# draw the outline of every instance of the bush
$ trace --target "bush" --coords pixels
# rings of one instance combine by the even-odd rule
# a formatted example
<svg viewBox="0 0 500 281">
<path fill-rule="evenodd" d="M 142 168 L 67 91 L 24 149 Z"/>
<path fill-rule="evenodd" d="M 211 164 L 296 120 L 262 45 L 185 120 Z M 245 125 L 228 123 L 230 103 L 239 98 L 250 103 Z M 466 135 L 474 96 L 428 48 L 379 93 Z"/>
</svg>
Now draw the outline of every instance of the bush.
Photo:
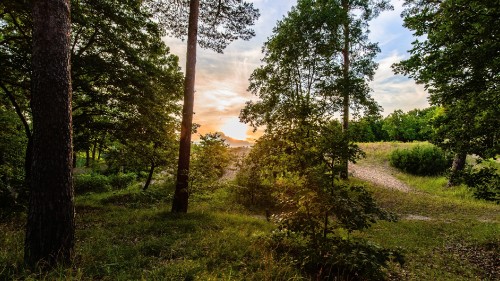
<svg viewBox="0 0 500 281">
<path fill-rule="evenodd" d="M 271 237 L 271 248 L 276 250 L 279 258 L 290 261 L 295 267 L 299 268 L 312 279 L 317 280 L 385 280 L 388 264 L 392 261 L 403 263 L 402 255 L 397 251 L 383 248 L 362 238 L 355 238 L 349 234 L 369 228 L 376 220 L 395 220 L 394 216 L 377 207 L 371 195 L 362 186 L 341 184 L 312 192 L 309 187 L 312 182 L 299 176 L 289 175 L 285 178 L 279 178 L 278 183 L 282 190 L 287 190 L 285 194 L 281 194 L 277 200 L 282 210 L 287 210 L 272 217 L 278 222 L 278 228 Z"/>
<path fill-rule="evenodd" d="M 79 194 L 90 192 L 105 192 L 111 190 L 110 182 L 109 178 L 104 175 L 92 173 L 93 174 L 82 174 L 74 176 L 74 182 L 75 192 Z"/>
<path fill-rule="evenodd" d="M 350 238 L 333 235 L 329 235 L 321 238 L 315 244 L 309 237 L 305 237 L 298 233 L 282 231 L 275 231 L 271 237 L 269 244 L 284 261 L 286 260 L 295 266 L 300 268 L 313 280 L 387 280 L 387 273 L 386 269 L 389 263 L 394 262 L 403 265 L 405 261 L 403 256 L 399 250 L 392 250 L 386 249 L 360 238 Z"/>
<path fill-rule="evenodd" d="M 124 189 L 128 187 L 136 178 L 136 174 L 134 173 L 117 173 L 119 174 L 111 175 L 108 177 L 109 183 L 113 189 Z"/>
<path fill-rule="evenodd" d="M 395 167 L 405 172 L 416 175 L 425 176 L 429 176 L 441 174 L 447 170 L 451 165 L 451 159 L 445 155 L 445 153 L 438 147 L 431 145 L 418 145 L 411 149 L 397 149 L 390 154 L 390 164 Z"/>
<path fill-rule="evenodd" d="M 465 171 L 462 177 L 464 182 L 469 188 L 473 189 L 474 197 L 478 199 L 482 199 L 495 202 L 500 205 L 500 175 L 495 167 L 484 167 L 478 170 L 473 170 Z"/>
</svg>

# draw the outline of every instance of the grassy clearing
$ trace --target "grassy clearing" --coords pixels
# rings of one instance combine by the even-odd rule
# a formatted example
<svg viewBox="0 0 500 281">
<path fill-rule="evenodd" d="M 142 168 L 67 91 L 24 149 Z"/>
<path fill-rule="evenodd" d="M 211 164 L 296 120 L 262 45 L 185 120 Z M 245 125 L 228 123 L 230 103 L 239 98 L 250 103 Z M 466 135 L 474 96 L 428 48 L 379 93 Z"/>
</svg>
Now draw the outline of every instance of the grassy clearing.
<svg viewBox="0 0 500 281">
<path fill-rule="evenodd" d="M 170 214 L 170 204 L 173 192 L 172 185 L 155 183 L 147 192 L 140 192 L 140 183 L 126 189 L 100 193 L 90 193 L 77 196 L 76 201 L 77 218 L 76 247 L 76 258 L 71 268 L 61 268 L 43 274 L 26 270 L 22 264 L 25 215 L 20 215 L 5 222 L 0 222 L 0 280 L 304 280 L 298 271 L 285 262 L 277 260 L 275 255 L 268 246 L 266 236 L 275 228 L 272 224 L 235 203 L 227 188 L 221 188 L 208 193 L 194 195 L 190 203 L 190 213 L 186 215 Z M 412 187 L 416 192 L 406 193 L 364 183 L 383 207 L 399 215 L 399 222 L 379 222 L 362 235 L 384 247 L 391 248 L 401 247 L 407 258 L 404 268 L 391 268 L 396 273 L 392 280 L 498 280 L 500 276 L 500 206 L 490 203 L 473 199 L 469 190 L 464 187 L 449 189 L 445 187 L 446 181 L 445 177 L 422 177 L 410 176 L 392 169 L 391 173 Z M 418 144 L 378 143 L 360 145 L 367 153 L 367 158 L 360 161 L 360 165 L 388 166 L 388 155 L 392 149 L 413 146 Z"/>
<path fill-rule="evenodd" d="M 393 169 L 389 169 L 392 174 L 414 189 L 416 192 L 408 193 L 387 189 L 367 184 L 368 188 L 383 207 L 399 215 L 401 220 L 395 223 L 379 222 L 367 232 L 366 236 L 383 246 L 391 248 L 400 247 L 404 250 L 407 262 L 404 268 L 398 270 L 402 279 L 411 280 L 497 280 L 500 276 L 500 262 L 498 258 L 500 254 L 500 206 L 492 203 L 474 199 L 470 190 L 463 186 L 452 188 L 446 188 L 447 181 L 445 177 L 422 177 L 405 174 Z M 400 148 L 409 148 L 417 143 L 404 144 L 398 143 L 372 143 L 359 145 L 367 152 L 367 158 L 360 161 L 360 165 L 368 165 L 376 163 L 380 165 L 388 166 L 388 156 L 393 149 Z"/>
<path fill-rule="evenodd" d="M 283 277 L 290 280 L 300 275 L 294 269 L 275 261 L 272 253 L 266 246 L 265 236 L 273 229 L 273 225 L 264 220 L 237 211 L 241 207 L 230 203 L 229 194 L 223 189 L 218 189 L 210 195 L 194 196 L 191 202 L 190 211 L 187 215 L 178 215 L 170 213 L 170 203 L 172 188 L 167 186 L 152 186 L 148 192 L 140 192 L 137 185 L 124 190 L 97 194 L 78 195 L 76 202 L 77 218 L 77 228 L 76 259 L 71 269 L 58 269 L 43 275 L 27 271 L 22 264 L 23 223 L 25 218 L 20 217 L 6 224 L 0 224 L 0 280 L 18 279 L 23 280 L 156 280 L 271 280 Z"/>
</svg>

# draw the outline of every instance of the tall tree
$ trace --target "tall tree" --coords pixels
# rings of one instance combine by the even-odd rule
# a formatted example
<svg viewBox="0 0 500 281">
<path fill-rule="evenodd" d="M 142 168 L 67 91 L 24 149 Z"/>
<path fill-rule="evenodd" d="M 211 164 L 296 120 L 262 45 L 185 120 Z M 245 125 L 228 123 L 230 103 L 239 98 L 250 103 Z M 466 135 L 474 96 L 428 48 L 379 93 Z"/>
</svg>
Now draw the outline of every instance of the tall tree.
<svg viewBox="0 0 500 281">
<path fill-rule="evenodd" d="M 386 1 L 337 1 L 301 0 L 289 13 L 286 18 L 279 22 L 272 35 L 264 47 L 265 56 L 263 62 L 267 64 L 255 70 L 251 77 L 249 90 L 259 97 L 260 101 L 247 103 L 240 116 L 242 120 L 254 126 L 266 125 L 266 131 L 271 132 L 278 127 L 289 126 L 293 129 L 298 127 L 307 128 L 314 124 L 327 123 L 339 112 L 343 113 L 342 122 L 343 134 L 341 144 L 343 153 L 340 173 L 345 179 L 347 175 L 347 164 L 349 160 L 349 147 L 348 126 L 350 109 L 354 109 L 354 113 L 358 113 L 362 110 L 372 114 L 380 109 L 371 97 L 368 83 L 372 78 L 377 65 L 373 60 L 379 50 L 376 44 L 368 42 L 367 33 L 367 22 L 381 11 L 391 7 Z"/>
<path fill-rule="evenodd" d="M 73 1 L 71 8 L 72 24 L 71 49 L 72 71 L 73 143 L 74 152 L 96 150 L 96 146 L 102 148 L 111 141 L 120 141 L 120 147 L 130 151 L 146 150 L 148 153 L 139 153 L 146 164 L 144 169 L 150 170 L 152 158 L 157 166 L 167 156 L 176 158 L 174 152 L 160 156 L 165 147 L 172 147 L 176 141 L 172 134 L 164 134 L 165 128 L 172 131 L 180 113 L 178 102 L 181 97 L 183 78 L 178 66 L 178 57 L 171 55 L 161 39 L 163 33 L 146 8 L 134 1 L 90 0 Z M 32 21 L 30 9 L 32 0 L 13 1 L 7 0 L 0 2 L 0 66 L 4 71 L 0 79 L 0 101 L 8 109 L 16 113 L 21 121 L 28 140 L 26 159 L 26 174 L 28 179 L 31 164 L 30 147 L 32 133 L 30 100 L 31 96 L 30 78 L 31 66 L 31 33 Z M 159 142 L 158 149 L 152 149 L 152 142 Z"/>
<path fill-rule="evenodd" d="M 186 213 L 188 208 L 188 200 L 189 194 L 188 190 L 189 184 L 189 172 L 191 147 L 192 122 L 194 111 L 194 96 L 196 61 L 196 51 L 198 31 L 199 0 L 190 0 L 190 6 L 188 32 L 188 36 L 186 62 L 186 72 L 184 88 L 184 101 L 183 105 L 181 129 L 179 148 L 179 154 L 177 172 L 177 179 L 174 197 L 172 204 L 172 212 L 181 212 Z"/>
<path fill-rule="evenodd" d="M 339 16 L 341 23 L 339 38 L 342 43 L 341 51 L 342 55 L 342 74 L 339 80 L 339 90 L 342 101 L 342 131 L 345 136 L 344 147 L 344 151 L 347 151 L 350 139 L 349 134 L 350 109 L 354 104 L 358 103 L 371 106 L 372 112 L 377 110 L 369 95 L 371 90 L 368 84 L 373 78 L 374 73 L 378 66 L 374 61 L 375 56 L 380 50 L 377 44 L 368 41 L 368 22 L 379 15 L 381 11 L 393 9 L 388 0 L 341 0 L 340 3 L 341 8 Z M 340 176 L 345 179 L 348 179 L 348 155 L 346 154 L 342 159 Z"/>
<path fill-rule="evenodd" d="M 156 12 L 160 21 L 171 35 L 183 38 L 187 35 L 186 73 L 184 91 L 184 100 L 180 138 L 179 156 L 176 187 L 172 207 L 172 212 L 181 212 L 186 213 L 188 208 L 189 186 L 189 173 L 191 146 L 192 122 L 193 117 L 196 59 L 196 47 L 199 42 L 201 47 L 211 49 L 222 54 L 223 49 L 231 42 L 239 38 L 247 40 L 254 36 L 254 31 L 247 27 L 252 25 L 259 16 L 258 10 L 254 8 L 252 4 L 239 0 L 220 0 L 216 1 L 202 0 L 157 0 L 149 0 L 151 9 Z"/>
<path fill-rule="evenodd" d="M 33 149 L 33 162 L 28 219 L 26 227 L 25 254 L 25 262 L 30 266 L 42 265 L 53 266 L 59 263 L 66 263 L 71 260 L 74 246 L 74 195 L 72 181 L 71 81 L 70 68 L 70 0 L 45 0 L 33 2 L 33 40 L 32 71 Z"/>
<path fill-rule="evenodd" d="M 466 0 L 444 0 L 440 1 L 422 0 L 405 0 L 404 26 L 414 31 L 414 35 L 420 37 L 412 45 L 410 58 L 394 65 L 395 72 L 407 75 L 424 84 L 429 93 L 431 103 L 444 107 L 444 113 L 437 118 L 437 133 L 436 144 L 456 154 L 450 185 L 455 184 L 453 174 L 464 167 L 466 154 L 474 154 L 487 158 L 497 155 L 500 150 L 500 142 L 498 138 L 500 107 L 499 83 L 500 79 L 500 40 L 500 6 L 497 1 Z"/>
</svg>

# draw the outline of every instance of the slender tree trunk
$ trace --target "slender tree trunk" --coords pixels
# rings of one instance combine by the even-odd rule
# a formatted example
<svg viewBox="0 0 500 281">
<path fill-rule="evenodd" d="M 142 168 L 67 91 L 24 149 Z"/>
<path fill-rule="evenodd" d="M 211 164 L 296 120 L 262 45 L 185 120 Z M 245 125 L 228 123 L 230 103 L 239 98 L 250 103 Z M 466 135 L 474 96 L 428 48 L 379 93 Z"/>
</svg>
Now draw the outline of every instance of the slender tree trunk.
<svg viewBox="0 0 500 281">
<path fill-rule="evenodd" d="M 101 158 L 101 154 L 103 146 L 104 141 L 104 137 L 99 143 L 98 148 L 98 155 L 97 160 L 100 160 Z"/>
<path fill-rule="evenodd" d="M 70 262 L 73 254 L 75 225 L 74 224 L 74 195 L 72 183 L 72 130 L 71 107 L 70 46 L 70 0 L 39 0 L 33 2 L 33 44 L 32 67 L 32 100 L 33 122 L 33 154 L 32 175 L 25 243 L 25 262 L 29 267 L 41 266 L 49 268 L 61 264 L 66 264 Z"/>
<path fill-rule="evenodd" d="M 344 24 L 344 44 L 342 52 L 343 56 L 343 104 L 342 131 L 344 136 L 342 152 L 341 166 L 340 177 L 343 179 L 348 179 L 348 154 L 349 134 L 348 130 L 349 124 L 349 116 L 350 94 L 350 79 L 349 75 L 350 61 L 349 55 L 350 51 L 349 49 L 350 41 L 350 31 L 348 14 L 349 14 L 349 0 L 342 0 L 342 6 L 346 17 Z"/>
<path fill-rule="evenodd" d="M 447 184 L 448 187 L 456 186 L 459 182 L 458 181 L 459 172 L 463 170 L 465 168 L 466 158 L 467 154 L 465 153 L 460 152 L 455 154 L 448 183 Z"/>
<path fill-rule="evenodd" d="M 96 158 L 95 159 L 96 155 L 97 146 L 98 142 L 97 139 L 96 139 L 93 144 L 92 151 L 92 162 L 95 162 Z"/>
<path fill-rule="evenodd" d="M 24 165 L 25 175 L 25 187 L 28 189 L 30 185 L 31 170 L 32 160 L 33 138 L 31 129 L 28 122 L 25 117 L 22 110 L 11 91 L 7 88 L 4 84 L 0 83 L 0 87 L 4 92 L 7 96 L 14 108 L 18 116 L 22 123 L 24 128 L 25 134 L 28 140 L 26 149 L 25 154 L 25 161 Z"/>
<path fill-rule="evenodd" d="M 148 177 L 143 188 L 143 191 L 147 190 L 152 180 L 153 174 L 154 174 L 155 164 L 156 163 L 152 162 L 150 167 L 150 171 L 149 172 Z"/>
<path fill-rule="evenodd" d="M 90 165 L 90 147 L 89 147 L 87 148 L 86 149 L 86 158 L 85 167 L 89 167 Z"/>
<path fill-rule="evenodd" d="M 199 7 L 199 0 L 190 0 L 190 9 L 187 46 L 186 72 L 184 88 L 184 99 L 180 141 L 176 188 L 173 200 L 172 208 L 172 212 L 179 212 L 186 213 L 188 208 L 188 201 L 189 169 L 190 161 L 191 139 L 192 125 L 194 102 L 195 69 L 196 65 L 196 54 L 197 38 Z"/>
</svg>

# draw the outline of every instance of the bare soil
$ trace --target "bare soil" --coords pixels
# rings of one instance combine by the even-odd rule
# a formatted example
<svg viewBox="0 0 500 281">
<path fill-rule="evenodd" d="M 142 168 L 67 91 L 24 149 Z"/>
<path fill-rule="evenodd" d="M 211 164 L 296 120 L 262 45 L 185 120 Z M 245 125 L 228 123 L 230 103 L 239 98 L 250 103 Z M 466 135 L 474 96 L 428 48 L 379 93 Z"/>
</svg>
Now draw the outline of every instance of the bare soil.
<svg viewBox="0 0 500 281">
<path fill-rule="evenodd" d="M 360 165 L 358 164 L 349 164 L 349 172 L 355 177 L 372 183 L 385 188 L 393 189 L 408 193 L 409 192 L 413 192 L 414 190 L 404 183 L 395 177 L 392 172 L 392 168 L 383 166 L 382 165 L 378 166 L 371 164 Z"/>
</svg>

